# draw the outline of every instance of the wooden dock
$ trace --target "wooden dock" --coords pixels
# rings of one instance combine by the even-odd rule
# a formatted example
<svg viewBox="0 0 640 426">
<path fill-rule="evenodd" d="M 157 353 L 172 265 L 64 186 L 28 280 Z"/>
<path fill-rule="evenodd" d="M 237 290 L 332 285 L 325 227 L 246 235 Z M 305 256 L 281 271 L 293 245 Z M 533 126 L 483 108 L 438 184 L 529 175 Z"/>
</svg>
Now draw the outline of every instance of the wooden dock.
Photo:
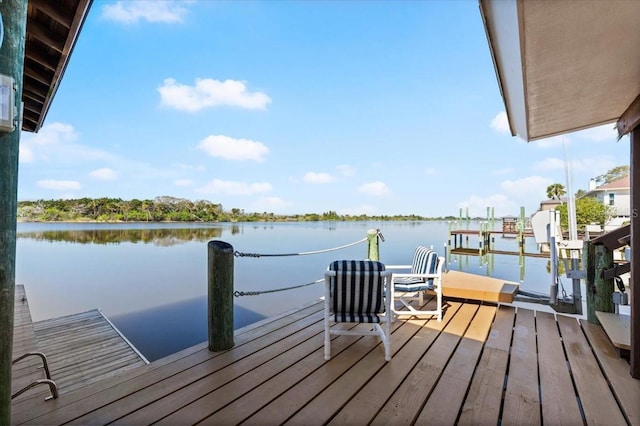
<svg viewBox="0 0 640 426">
<path fill-rule="evenodd" d="M 323 302 L 315 303 L 280 316 L 267 319 L 237 331 L 233 349 L 216 353 L 210 352 L 204 343 L 141 367 L 63 395 L 58 399 L 33 407 L 23 406 L 13 412 L 13 424 L 40 424 L 152 424 L 304 424 L 462 424 L 477 425 L 500 424 L 575 424 L 640 425 L 640 381 L 631 378 L 627 361 L 619 358 L 600 327 L 569 317 L 503 305 L 448 299 L 443 321 L 410 319 L 395 321 L 392 336 L 393 359 L 386 363 L 380 343 L 372 336 L 336 336 L 332 344 L 332 360 L 323 359 Z"/>
<path fill-rule="evenodd" d="M 487 302 L 513 303 L 516 296 L 519 290 L 519 284 L 515 282 L 507 281 L 485 276 L 458 271 L 450 270 L 442 274 L 442 284 L 443 296 L 461 299 L 468 299 Z"/>
<path fill-rule="evenodd" d="M 124 338 L 113 324 L 97 310 L 32 323 L 24 286 L 18 285 L 15 292 L 14 335 L 13 359 L 27 352 L 39 351 L 46 355 L 51 376 L 58 388 L 60 396 L 117 374 L 121 374 L 129 369 L 148 364 L 147 360 Z M 41 360 L 36 357 L 31 357 L 14 365 L 12 372 L 12 395 L 34 380 L 44 378 Z M 47 386 L 40 386 L 22 394 L 12 401 L 13 410 L 47 403 L 43 400 L 49 393 Z"/>
</svg>

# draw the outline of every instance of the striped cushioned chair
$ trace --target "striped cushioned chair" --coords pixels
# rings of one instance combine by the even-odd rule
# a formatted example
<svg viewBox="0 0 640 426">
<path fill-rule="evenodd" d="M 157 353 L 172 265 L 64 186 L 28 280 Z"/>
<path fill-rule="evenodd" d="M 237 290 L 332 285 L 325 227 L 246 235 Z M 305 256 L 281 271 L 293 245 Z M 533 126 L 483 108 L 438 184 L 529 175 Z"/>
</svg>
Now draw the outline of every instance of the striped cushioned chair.
<svg viewBox="0 0 640 426">
<path fill-rule="evenodd" d="M 375 335 L 381 338 L 385 351 L 385 358 L 388 362 L 391 358 L 390 339 L 391 306 L 392 296 L 389 278 L 391 274 L 382 263 L 373 261 L 342 260 L 332 262 L 325 274 L 325 315 L 324 319 L 325 333 L 325 344 L 324 349 L 325 359 L 329 360 L 331 356 L 331 335 Z M 372 330 L 360 330 L 358 326 L 350 330 L 331 328 L 331 322 L 362 323 L 372 323 Z"/>
<path fill-rule="evenodd" d="M 394 313 L 396 316 L 401 315 L 419 316 L 426 315 L 436 316 L 439 322 L 442 318 L 442 271 L 445 261 L 444 257 L 439 257 L 436 252 L 431 249 L 421 246 L 417 246 L 413 259 L 412 265 L 387 266 L 388 269 L 402 269 L 409 270 L 409 273 L 393 273 L 392 278 L 393 296 L 400 304 L 399 308 L 394 307 Z M 423 295 L 425 291 L 435 293 L 436 299 L 436 310 L 421 310 L 424 304 Z M 411 301 L 417 301 L 417 306 L 411 305 Z"/>
</svg>

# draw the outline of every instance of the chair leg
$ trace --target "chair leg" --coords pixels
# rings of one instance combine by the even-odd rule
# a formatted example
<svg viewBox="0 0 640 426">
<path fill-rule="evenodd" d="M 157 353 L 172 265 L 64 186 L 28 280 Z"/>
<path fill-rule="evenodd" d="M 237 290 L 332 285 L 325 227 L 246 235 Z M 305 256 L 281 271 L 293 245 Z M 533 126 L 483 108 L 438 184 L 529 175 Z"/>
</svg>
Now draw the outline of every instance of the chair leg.
<svg viewBox="0 0 640 426">
<path fill-rule="evenodd" d="M 324 356 L 325 360 L 329 360 L 331 357 L 331 351 L 330 344 L 331 346 L 330 323 L 330 299 L 329 280 L 325 277 L 325 286 L 324 321 Z"/>
</svg>

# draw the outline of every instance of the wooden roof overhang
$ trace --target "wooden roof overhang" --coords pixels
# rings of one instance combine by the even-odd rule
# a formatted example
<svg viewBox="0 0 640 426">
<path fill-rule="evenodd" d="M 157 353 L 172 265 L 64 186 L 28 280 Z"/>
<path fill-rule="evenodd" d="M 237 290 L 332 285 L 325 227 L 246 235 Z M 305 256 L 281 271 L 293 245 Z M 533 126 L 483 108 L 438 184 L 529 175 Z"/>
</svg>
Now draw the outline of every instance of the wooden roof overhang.
<svg viewBox="0 0 640 426">
<path fill-rule="evenodd" d="M 64 73 L 79 33 L 90 8 L 92 0 L 29 0 L 28 5 L 27 17 L 22 99 L 23 103 L 22 131 L 37 132 L 41 127 Z"/>
<path fill-rule="evenodd" d="M 480 8 L 512 134 L 531 141 L 617 121 L 640 92 L 640 56 L 636 53 L 640 42 L 640 1 L 634 0 L 603 1 L 599 0 L 534 1 L 520 0 L 508 1 L 480 0 Z"/>
<path fill-rule="evenodd" d="M 640 138 L 640 57 L 637 53 L 640 42 L 640 0 L 575 0 L 553 1 L 518 0 L 479 0 L 479 6 L 511 132 L 528 142 L 609 123 L 615 122 L 620 136 L 630 133 L 631 194 L 631 206 L 634 212 L 640 204 L 640 168 L 640 148 L 634 145 Z M 631 376 L 640 379 L 640 293 L 635 279 L 631 308 Z M 632 214 L 631 233 L 631 276 L 640 276 L 640 218 Z"/>
</svg>

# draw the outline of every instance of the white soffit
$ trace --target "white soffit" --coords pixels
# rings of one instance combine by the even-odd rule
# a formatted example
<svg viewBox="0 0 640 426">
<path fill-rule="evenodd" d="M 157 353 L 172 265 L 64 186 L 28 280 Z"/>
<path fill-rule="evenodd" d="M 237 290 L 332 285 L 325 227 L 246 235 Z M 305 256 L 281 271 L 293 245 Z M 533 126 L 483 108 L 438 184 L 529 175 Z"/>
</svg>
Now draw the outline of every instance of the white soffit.
<svg viewBox="0 0 640 426">
<path fill-rule="evenodd" d="M 527 0 L 479 0 L 489 44 L 512 132 L 528 141 L 544 138 L 616 121 L 638 95 L 640 88 L 640 0 L 567 0 L 549 1 Z"/>
</svg>

